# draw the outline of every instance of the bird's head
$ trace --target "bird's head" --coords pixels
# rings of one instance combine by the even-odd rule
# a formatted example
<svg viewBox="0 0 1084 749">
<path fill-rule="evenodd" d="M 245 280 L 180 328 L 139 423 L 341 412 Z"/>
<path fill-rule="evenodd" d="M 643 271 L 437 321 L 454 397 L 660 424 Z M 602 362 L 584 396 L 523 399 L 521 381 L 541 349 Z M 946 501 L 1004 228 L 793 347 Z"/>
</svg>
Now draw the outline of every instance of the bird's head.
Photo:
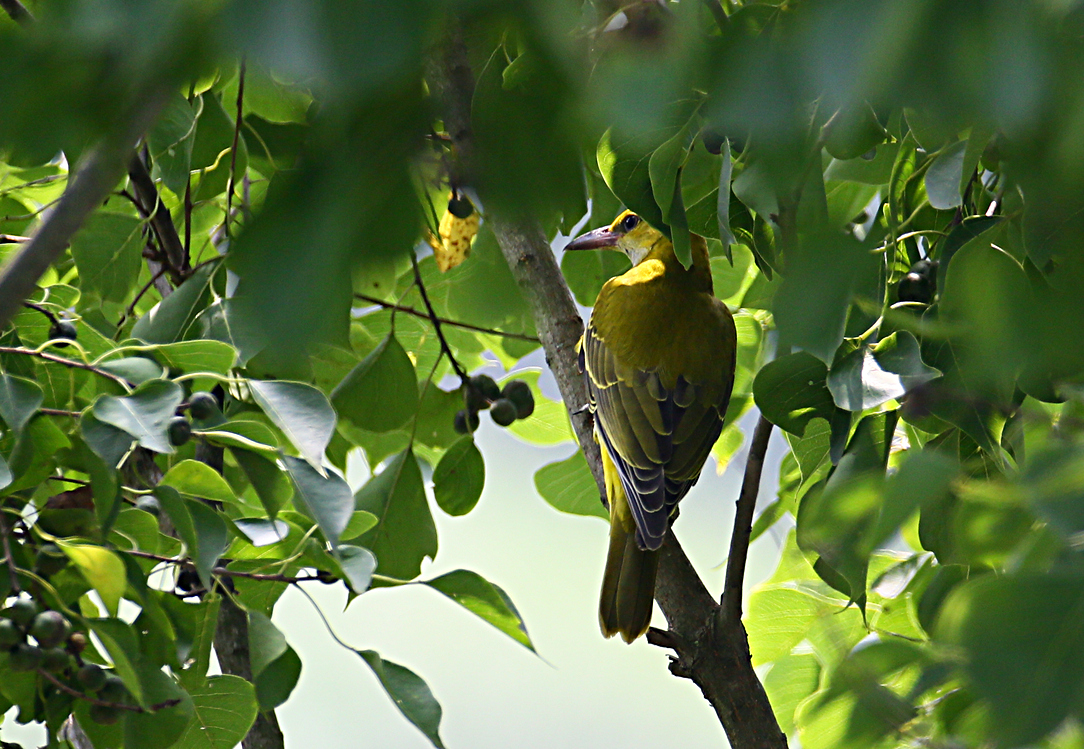
<svg viewBox="0 0 1084 749">
<path fill-rule="evenodd" d="M 599 228 L 584 234 L 572 240 L 564 249 L 568 251 L 596 249 L 611 249 L 624 252 L 635 266 L 643 262 L 660 242 L 668 244 L 666 237 L 636 214 L 631 211 L 626 210 L 617 217 L 611 225 Z"/>
</svg>

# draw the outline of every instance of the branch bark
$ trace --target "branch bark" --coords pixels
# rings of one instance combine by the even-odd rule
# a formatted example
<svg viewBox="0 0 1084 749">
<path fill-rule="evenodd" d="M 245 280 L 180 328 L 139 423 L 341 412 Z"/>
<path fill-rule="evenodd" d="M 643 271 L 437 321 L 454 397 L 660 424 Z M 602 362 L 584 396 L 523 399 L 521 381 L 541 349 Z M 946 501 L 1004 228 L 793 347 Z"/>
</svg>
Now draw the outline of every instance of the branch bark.
<svg viewBox="0 0 1084 749">
<path fill-rule="evenodd" d="M 168 264 L 171 278 L 176 286 L 183 281 L 189 265 L 185 250 L 175 226 L 170 212 L 161 199 L 143 158 L 137 150 L 131 157 L 128 164 L 128 174 L 133 186 L 135 196 L 144 213 L 149 217 L 150 224 Z"/>
<path fill-rule="evenodd" d="M 107 198 L 108 194 L 124 176 L 126 162 L 134 144 L 154 121 L 166 99 L 165 88 L 155 88 L 138 99 L 139 105 L 124 121 L 124 125 L 91 149 L 75 172 L 64 193 L 31 240 L 23 244 L 19 252 L 0 273 L 0 329 L 7 326 L 25 298 L 32 293 L 38 280 L 68 245 L 71 238 L 83 224 L 90 213 Z"/>
<path fill-rule="evenodd" d="M 707 590 L 672 533 L 667 536 L 660 560 L 655 596 L 669 624 L 670 632 L 651 631 L 649 641 L 675 650 L 670 672 L 695 682 L 714 709 L 734 749 L 785 749 L 787 743 L 751 662 L 746 632 L 739 616 L 720 616 L 720 606 Z M 487 216 L 518 286 L 531 307 L 545 354 L 567 407 L 577 437 L 600 490 L 600 496 L 605 496 L 600 455 L 593 433 L 592 418 L 583 407 L 587 402 L 586 388 L 577 363 L 576 345 L 584 326 L 540 224 L 536 220 L 489 214 Z M 473 79 L 462 40 L 453 34 L 436 54 L 430 68 L 430 90 L 442 100 L 445 126 L 455 145 L 465 177 L 469 177 L 471 153 L 470 103 L 473 95 Z M 756 482 L 749 482 L 749 495 L 743 488 L 739 521 L 752 512 L 761 470 L 755 465 Z M 761 440 L 753 439 L 761 464 L 769 430 L 764 428 Z M 744 553 L 740 555 L 742 570 L 734 569 L 734 577 L 744 573 Z M 757 463 L 756 453 L 751 450 L 751 461 Z"/>
</svg>

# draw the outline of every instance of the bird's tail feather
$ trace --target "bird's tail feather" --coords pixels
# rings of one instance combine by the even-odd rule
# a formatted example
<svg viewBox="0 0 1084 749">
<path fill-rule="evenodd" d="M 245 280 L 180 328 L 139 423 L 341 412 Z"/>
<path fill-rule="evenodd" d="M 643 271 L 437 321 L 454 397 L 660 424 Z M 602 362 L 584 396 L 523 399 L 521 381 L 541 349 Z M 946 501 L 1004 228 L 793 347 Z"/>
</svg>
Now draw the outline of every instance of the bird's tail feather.
<svg viewBox="0 0 1084 749">
<path fill-rule="evenodd" d="M 612 512 L 610 542 L 601 591 L 599 615 L 602 632 L 607 638 L 620 633 L 625 642 L 631 643 L 647 631 L 652 614 L 656 574 L 659 552 L 639 549 L 636 539 L 635 527 L 628 528 L 619 513 Z"/>
</svg>

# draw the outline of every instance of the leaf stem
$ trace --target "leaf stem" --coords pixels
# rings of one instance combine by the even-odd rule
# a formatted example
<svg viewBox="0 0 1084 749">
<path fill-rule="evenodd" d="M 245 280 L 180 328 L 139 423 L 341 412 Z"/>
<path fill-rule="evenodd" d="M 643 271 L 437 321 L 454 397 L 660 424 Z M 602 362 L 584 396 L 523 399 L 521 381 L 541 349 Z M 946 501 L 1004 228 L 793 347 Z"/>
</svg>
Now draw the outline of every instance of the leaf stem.
<svg viewBox="0 0 1084 749">
<path fill-rule="evenodd" d="M 433 325 L 443 353 L 447 356 L 461 382 L 466 383 L 469 379 L 469 375 L 455 357 L 445 337 L 441 326 L 441 322 L 432 305 L 423 281 L 417 259 L 416 254 L 411 251 L 411 258 L 415 282 L 427 310 L 429 319 Z"/>
<path fill-rule="evenodd" d="M 34 349 L 22 347 L 14 347 L 0 346 L 0 353 L 23 355 L 34 357 L 65 366 L 92 372 L 104 378 L 112 380 L 128 390 L 132 387 L 132 383 L 124 378 L 94 366 Z"/>
<path fill-rule="evenodd" d="M 438 317 L 437 320 L 443 325 L 455 327 L 495 336 L 535 343 L 540 343 L 540 339 L 535 336 L 498 330 L 475 325 L 469 323 Z M 424 319 L 431 319 L 427 313 L 408 306 L 385 301 L 364 294 L 354 293 L 355 298 L 386 309 L 390 309 Z"/>
</svg>

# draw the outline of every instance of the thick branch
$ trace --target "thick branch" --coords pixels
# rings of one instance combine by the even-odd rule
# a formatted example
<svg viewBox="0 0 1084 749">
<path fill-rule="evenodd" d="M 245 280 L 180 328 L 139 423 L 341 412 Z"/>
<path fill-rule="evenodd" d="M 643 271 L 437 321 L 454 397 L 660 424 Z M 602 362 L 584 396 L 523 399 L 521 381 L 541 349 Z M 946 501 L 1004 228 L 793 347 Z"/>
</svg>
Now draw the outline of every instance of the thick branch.
<svg viewBox="0 0 1084 749">
<path fill-rule="evenodd" d="M 181 242 L 169 210 L 163 203 L 140 153 L 136 151 L 132 155 L 128 165 L 128 174 L 133 186 L 136 198 L 140 208 L 150 219 L 151 226 L 168 263 L 174 283 L 179 284 L 183 280 L 188 264 L 184 246 Z"/>
<path fill-rule="evenodd" d="M 253 682 L 248 632 L 248 620 L 246 612 L 235 605 L 228 595 L 222 597 L 214 640 L 214 648 L 223 673 L 240 676 L 248 681 Z M 284 741 L 274 710 L 258 714 L 255 722 L 242 742 L 243 749 L 282 749 Z"/>
<path fill-rule="evenodd" d="M 651 639 L 677 651 L 670 671 L 694 681 L 714 708 L 734 749 L 785 749 L 787 744 L 751 662 L 746 634 L 740 619 L 719 617 L 719 606 L 698 576 L 673 535 L 669 534 L 662 550 L 655 595 L 671 629 L 666 636 Z M 557 381 L 574 428 L 600 490 L 604 494 L 600 455 L 593 437 L 591 416 L 582 408 L 587 402 L 586 387 L 578 368 L 576 346 L 584 326 L 539 222 L 529 218 L 513 218 L 486 214 L 516 281 L 531 308 L 547 361 Z M 469 109 L 474 87 L 462 41 L 453 39 L 445 45 L 430 70 L 430 89 L 443 100 L 444 123 L 460 157 L 460 170 L 469 178 L 471 153 Z"/>
<path fill-rule="evenodd" d="M 19 252 L 0 273 L 0 328 L 6 327 L 23 302 L 33 291 L 39 279 L 67 246 L 71 238 L 94 209 L 101 204 L 123 176 L 127 159 L 133 144 L 153 122 L 165 100 L 164 91 L 159 87 L 138 98 L 139 106 L 125 121 L 124 127 L 92 148 L 76 171 L 64 193 L 31 240 L 23 244 Z"/>
<path fill-rule="evenodd" d="M 34 20 L 32 15 L 26 7 L 18 0 L 0 0 L 0 7 L 16 22 L 22 24 L 30 23 Z"/>
</svg>

